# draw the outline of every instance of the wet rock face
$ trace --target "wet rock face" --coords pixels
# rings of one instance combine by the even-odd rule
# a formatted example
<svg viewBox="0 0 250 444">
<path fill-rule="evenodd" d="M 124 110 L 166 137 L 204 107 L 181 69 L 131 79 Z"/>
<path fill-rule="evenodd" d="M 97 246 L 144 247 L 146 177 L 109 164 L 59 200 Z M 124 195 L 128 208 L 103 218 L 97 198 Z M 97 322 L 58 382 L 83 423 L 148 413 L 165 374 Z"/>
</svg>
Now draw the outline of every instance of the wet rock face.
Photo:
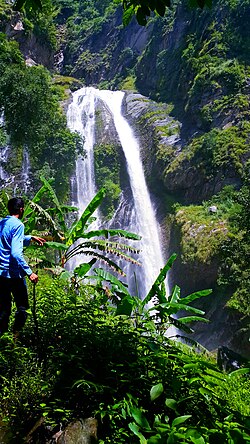
<svg viewBox="0 0 250 444">
<path fill-rule="evenodd" d="M 146 27 L 139 26 L 135 19 L 126 27 L 122 27 L 122 8 L 120 7 L 102 23 L 101 28 L 96 30 L 92 33 L 88 32 L 81 40 L 81 44 L 73 53 L 71 47 L 66 43 L 63 49 L 64 54 L 64 58 L 61 72 L 64 73 L 64 69 L 71 75 L 75 77 L 84 79 L 86 85 L 97 84 L 103 81 L 113 81 L 120 76 L 126 77 L 127 70 L 134 66 L 138 57 L 142 52 L 151 34 L 152 26 Z M 68 66 L 72 66 L 71 72 L 68 72 Z"/>
<path fill-rule="evenodd" d="M 220 369 L 222 370 L 231 372 L 240 368 L 248 365 L 248 360 L 245 358 L 226 347 L 222 346 L 223 347 L 218 347 L 217 356 L 217 362 Z"/>
<path fill-rule="evenodd" d="M 32 32 L 26 33 L 24 22 L 22 22 L 21 15 L 18 11 L 12 15 L 11 20 L 6 24 L 5 31 L 7 38 L 16 40 L 19 44 L 19 48 L 30 66 L 32 60 L 32 65 L 41 64 L 48 68 L 48 69 L 52 69 L 54 64 L 54 54 L 52 50 L 39 41 L 39 40 Z"/>
<path fill-rule="evenodd" d="M 168 105 L 164 104 L 158 103 L 138 93 L 127 92 L 124 101 L 124 114 L 133 127 L 135 133 L 140 141 L 141 153 L 146 179 L 150 182 L 155 181 L 160 182 L 162 186 L 165 161 L 162 163 L 159 159 L 160 156 L 159 151 L 163 152 L 165 148 L 169 151 L 170 157 L 180 150 L 181 146 L 180 132 L 181 124 L 170 115 Z"/>
</svg>

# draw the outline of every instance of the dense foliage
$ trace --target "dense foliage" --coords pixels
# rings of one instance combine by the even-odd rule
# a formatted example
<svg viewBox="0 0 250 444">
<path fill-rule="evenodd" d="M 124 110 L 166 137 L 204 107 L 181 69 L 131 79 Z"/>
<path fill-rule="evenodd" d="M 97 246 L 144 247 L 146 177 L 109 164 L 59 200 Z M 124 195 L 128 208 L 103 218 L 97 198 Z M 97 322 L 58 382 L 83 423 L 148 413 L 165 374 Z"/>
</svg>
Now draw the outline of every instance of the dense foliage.
<svg viewBox="0 0 250 444">
<path fill-rule="evenodd" d="M 17 442 L 18 438 L 26 436 L 38 419 L 42 416 L 48 425 L 65 424 L 72 418 L 94 416 L 98 419 L 98 434 L 100 443 L 134 443 L 139 442 L 160 443 L 167 439 L 177 444 L 181 436 L 183 442 L 211 443 L 217 441 L 229 443 L 250 441 L 247 436 L 249 408 L 249 378 L 240 372 L 228 376 L 218 370 L 214 361 L 204 353 L 197 354 L 189 347 L 166 338 L 163 334 L 168 325 L 167 318 L 159 327 L 145 311 L 142 316 L 136 309 L 132 317 L 115 316 L 116 307 L 110 304 L 110 295 L 105 289 L 86 285 L 77 288 L 57 278 L 52 278 L 40 272 L 40 282 L 37 287 L 35 297 L 35 312 L 39 330 L 34 326 L 34 299 L 31 303 L 31 314 L 20 339 L 14 346 L 11 335 L 5 334 L 0 339 L 1 414 L 12 431 L 13 437 L 9 442 Z M 237 387 L 237 398 L 234 393 Z M 35 433 L 33 439 L 37 443 Z"/>
<path fill-rule="evenodd" d="M 180 287 L 174 286 L 170 294 L 166 294 L 165 282 L 166 276 L 175 259 L 174 254 L 162 269 L 144 300 L 129 294 L 126 285 L 110 274 L 101 269 L 96 269 L 96 284 L 77 282 L 77 277 L 82 277 L 79 267 L 75 269 L 74 276 L 62 274 L 60 279 L 51 268 L 52 276 L 43 270 L 39 271 L 40 280 L 36 287 L 29 282 L 30 298 L 30 316 L 18 340 L 13 340 L 12 333 L 6 333 L 0 337 L 0 390 L 1 398 L 0 411 L 2 422 L 0 430 L 6 443 L 21 442 L 25 439 L 35 443 L 46 441 L 60 423 L 63 428 L 72 418 L 93 416 L 97 417 L 99 443 L 131 443 L 153 444 L 186 442 L 200 444 L 222 442 L 230 444 L 249 442 L 249 368 L 245 367 L 227 374 L 218 369 L 213 357 L 194 341 L 188 340 L 194 347 L 189 346 L 183 342 L 174 342 L 173 337 L 193 332 L 189 325 L 195 321 L 205 321 L 203 312 L 192 305 L 193 301 L 210 295 L 211 290 L 202 290 L 180 299 Z M 56 222 L 63 226 L 62 209 L 48 181 L 44 180 L 44 184 L 32 201 L 27 204 L 24 219 L 28 221 L 25 228 L 31 230 L 35 222 L 43 229 L 46 222 L 50 231 Z M 67 241 L 76 239 L 76 234 L 84 236 L 84 225 L 101 201 L 96 197 L 88 206 L 79 221 L 65 234 Z M 48 210 L 44 209 L 38 205 L 45 191 L 51 201 Z M 1 215 L 5 214 L 7 195 L 3 192 L 1 198 Z M 39 264 L 37 251 L 30 249 L 29 258 Z M 242 219 L 249 225 L 247 214 Z M 181 330 L 172 330 L 175 325 Z M 50 212 L 55 215 L 52 220 Z"/>
<path fill-rule="evenodd" d="M 1 69 L 0 86 L 0 104 L 1 110 L 4 114 L 4 122 L 3 127 L 9 136 L 9 140 L 13 147 L 8 167 L 9 173 L 13 174 L 21 168 L 23 147 L 28 149 L 30 156 L 32 169 L 37 181 L 42 173 L 48 178 L 54 178 L 57 191 L 60 198 L 65 198 L 68 192 L 68 178 L 73 170 L 76 153 L 82 151 L 82 141 L 78 135 L 70 133 L 66 126 L 66 119 L 59 105 L 60 93 L 54 85 L 50 74 L 43 66 L 36 66 L 26 67 L 22 56 L 15 41 L 7 41 L 2 33 L 0 44 Z M 58 162 L 64 166 L 63 171 L 58 168 Z"/>
<path fill-rule="evenodd" d="M 95 174 L 96 185 L 99 187 L 104 186 L 106 190 L 106 195 L 101 207 L 101 210 L 106 219 L 111 219 L 114 212 L 117 207 L 121 191 L 120 185 L 121 181 L 120 174 L 121 176 L 121 165 L 118 147 L 114 145 L 110 144 L 96 144 L 94 150 Z"/>
<path fill-rule="evenodd" d="M 62 72 L 82 78 L 86 83 L 98 83 L 103 87 L 130 86 L 155 99 L 174 104 L 165 110 L 183 122 L 181 133 L 185 142 L 177 149 L 156 142 L 155 154 L 156 176 L 160 173 L 161 197 L 168 182 L 173 183 L 176 176 L 195 169 L 198 187 L 207 186 L 209 201 L 200 206 L 179 207 L 176 219 L 182 230 L 183 260 L 188 263 L 213 262 L 219 257 L 222 263 L 220 281 L 234 294 L 228 305 L 245 315 L 249 315 L 249 186 L 247 181 L 249 163 L 249 0 L 240 3 L 234 0 L 218 1 L 212 10 L 190 12 L 184 1 L 167 12 L 164 18 L 159 18 L 165 11 L 165 2 L 125 2 L 125 23 L 136 11 L 138 22 L 144 24 L 150 12 L 156 9 L 158 14 L 148 19 L 148 34 L 143 51 L 136 48 L 135 39 L 127 37 L 134 25 L 132 20 L 128 33 L 121 28 L 121 10 L 110 1 L 83 1 L 55 0 L 56 10 L 49 1 L 43 3 L 43 10 L 34 11 L 27 2 L 22 2 L 26 34 L 33 32 L 50 49 L 56 48 L 55 23 L 60 27 L 60 41 L 65 47 L 65 61 Z M 1 373 L 5 375 L 2 385 L 3 400 L 2 413 L 24 435 L 41 414 L 52 423 L 67 421 L 71 416 L 96 414 L 99 419 L 101 442 L 169 442 L 246 442 L 250 439 L 241 431 L 248 428 L 246 416 L 249 412 L 249 379 L 239 374 L 228 377 L 220 372 L 206 357 L 195 355 L 190 349 L 170 343 L 144 314 L 135 318 L 114 316 L 115 309 L 109 303 L 110 298 L 115 304 L 125 294 L 119 310 L 132 312 L 133 300 L 122 284 L 105 274 L 112 291 L 90 286 L 81 287 L 76 279 L 74 287 L 46 276 L 38 293 L 39 336 L 34 330 L 31 316 L 20 343 L 29 347 L 12 349 L 12 339 L 7 336 L 1 339 Z M 65 199 L 76 153 L 82 149 L 82 141 L 66 129 L 66 122 L 57 101 L 64 98 L 48 71 L 40 66 L 27 67 L 16 43 L 2 36 L 0 43 L 0 106 L 5 116 L 5 124 L 1 127 L 0 142 L 4 147 L 9 136 L 14 148 L 8 169 L 13 173 L 20 169 L 24 144 L 28 148 L 36 180 L 41 172 L 48 178 L 54 177 L 59 199 Z M 109 217 L 119 192 L 118 170 L 113 146 L 101 146 L 96 149 L 97 182 L 108 189 L 110 198 L 105 210 Z M 161 124 L 161 138 L 167 138 L 180 131 L 179 125 L 172 120 Z M 239 189 L 213 197 L 211 190 L 221 188 L 228 176 Z M 165 117 L 156 108 L 139 123 L 154 122 Z M 10 8 L 6 11 L 0 2 L 0 13 L 4 23 L 11 17 Z M 217 214 L 210 214 L 206 209 L 214 203 L 218 208 Z M 104 278 L 103 272 L 98 271 L 99 284 Z M 77 368 L 76 374 L 71 373 L 71 368 Z M 108 34 L 112 25 L 114 33 Z"/>
</svg>

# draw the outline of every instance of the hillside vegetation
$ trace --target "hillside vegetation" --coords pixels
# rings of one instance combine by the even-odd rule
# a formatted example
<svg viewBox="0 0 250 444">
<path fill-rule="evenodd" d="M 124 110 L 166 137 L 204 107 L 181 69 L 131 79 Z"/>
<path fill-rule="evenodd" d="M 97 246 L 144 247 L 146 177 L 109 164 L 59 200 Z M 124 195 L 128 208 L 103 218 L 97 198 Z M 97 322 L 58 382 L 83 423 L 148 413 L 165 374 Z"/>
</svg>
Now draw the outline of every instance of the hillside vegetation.
<svg viewBox="0 0 250 444">
<path fill-rule="evenodd" d="M 14 342 L 11 332 L 0 337 L 0 433 L 8 444 L 26 441 L 39 443 L 41 429 L 35 429 L 31 439 L 29 433 L 37 421 L 44 424 L 43 437 L 60 424 L 64 427 L 72 418 L 94 416 L 98 421 L 99 444 L 216 443 L 236 444 L 249 442 L 249 363 L 243 359 L 245 367 L 234 372 L 232 368 L 218 368 L 214 355 L 192 340 L 191 327 L 195 322 L 206 326 L 202 305 L 217 307 L 217 302 L 226 301 L 221 311 L 236 314 L 241 336 L 234 348 L 249 357 L 250 243 L 249 55 L 250 0 L 218 0 L 211 9 L 191 10 L 186 1 L 174 2 L 163 18 L 156 15 L 149 18 L 144 28 L 133 19 L 127 28 L 123 28 L 121 6 L 109 1 L 42 0 L 43 10 L 33 10 L 27 1 L 20 12 L 14 12 L 10 4 L 0 0 L 0 111 L 4 116 L 0 125 L 0 148 L 11 145 L 11 153 L 6 166 L 8 173 L 17 177 L 22 167 L 24 148 L 28 150 L 32 172 L 32 186 L 25 197 L 27 202 L 39 187 L 41 175 L 49 193 L 41 199 L 38 192 L 25 224 L 35 234 L 35 225 L 52 240 L 46 251 L 26 251 L 32 265 L 41 267 L 39 287 L 30 289 L 31 308 L 29 319 L 18 341 Z M 142 142 L 142 155 L 151 192 L 157 197 L 162 225 L 170 235 L 170 249 L 177 246 L 179 257 L 172 268 L 171 280 L 178 284 L 183 279 L 184 287 L 172 286 L 170 295 L 166 295 L 164 280 L 171 264 L 160 271 L 159 278 L 152 286 L 147 303 L 153 299 L 157 315 L 127 290 L 121 279 L 101 269 L 93 270 L 96 285 L 86 279 L 86 274 L 107 247 L 108 233 L 91 244 L 101 251 L 93 253 L 89 262 L 71 273 L 63 269 L 69 245 L 75 240 L 70 235 L 68 212 L 74 218 L 76 209 L 65 205 L 69 200 L 69 179 L 73 171 L 77 154 L 84 153 L 84 140 L 67 130 L 65 111 L 72 90 L 84 84 L 113 89 L 126 88 L 145 95 L 136 94 L 131 98 L 143 111 L 139 117 L 126 109 Z M 98 186 L 106 185 L 109 199 L 104 211 L 106 218 L 112 214 L 120 192 L 120 169 L 117 145 L 101 144 L 96 146 L 95 159 Z M 7 198 L 13 191 L 24 194 L 17 181 L 11 185 L 1 184 L 1 217 L 5 215 Z M 169 325 L 180 328 L 187 339 L 177 343 L 165 336 Z M 214 289 L 211 296 L 199 286 L 202 280 Z M 87 249 L 92 242 L 84 232 Z M 78 233 L 86 227 L 81 223 L 77 226 Z M 121 273 L 111 260 L 106 262 Z M 119 242 L 111 245 L 114 252 Z"/>
</svg>

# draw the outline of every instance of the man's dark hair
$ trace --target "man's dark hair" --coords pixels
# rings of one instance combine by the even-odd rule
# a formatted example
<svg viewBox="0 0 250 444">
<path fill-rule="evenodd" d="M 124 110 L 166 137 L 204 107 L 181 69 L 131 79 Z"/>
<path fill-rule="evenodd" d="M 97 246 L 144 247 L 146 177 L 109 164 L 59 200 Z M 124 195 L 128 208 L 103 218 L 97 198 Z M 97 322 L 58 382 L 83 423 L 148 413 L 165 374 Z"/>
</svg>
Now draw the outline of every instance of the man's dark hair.
<svg viewBox="0 0 250 444">
<path fill-rule="evenodd" d="M 22 198 L 14 197 L 15 198 L 11 198 L 8 202 L 8 210 L 10 215 L 15 215 L 19 214 L 21 208 L 24 208 L 24 201 Z"/>
</svg>

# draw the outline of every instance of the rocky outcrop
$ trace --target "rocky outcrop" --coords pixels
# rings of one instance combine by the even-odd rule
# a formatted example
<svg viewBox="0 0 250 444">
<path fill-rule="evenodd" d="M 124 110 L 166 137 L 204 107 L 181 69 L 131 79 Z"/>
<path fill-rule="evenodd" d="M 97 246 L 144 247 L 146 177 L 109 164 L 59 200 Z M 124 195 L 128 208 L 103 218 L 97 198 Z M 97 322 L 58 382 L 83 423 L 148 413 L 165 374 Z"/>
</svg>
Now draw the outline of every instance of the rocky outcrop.
<svg viewBox="0 0 250 444">
<path fill-rule="evenodd" d="M 84 79 L 86 85 L 95 84 L 105 81 L 111 81 L 114 83 L 125 77 L 128 69 L 132 68 L 135 64 L 138 57 L 142 52 L 150 36 L 152 26 L 146 28 L 139 26 L 134 19 L 127 27 L 121 27 L 122 19 L 122 9 L 118 8 L 102 22 L 101 26 L 95 30 L 89 29 L 81 39 L 81 45 L 75 51 L 66 43 L 64 50 L 64 60 L 62 69 L 62 73 L 66 73 L 76 77 Z"/>
<path fill-rule="evenodd" d="M 157 189 L 162 189 L 164 178 L 164 170 L 166 166 L 181 148 L 182 142 L 180 135 L 181 124 L 170 115 L 170 108 L 165 104 L 160 104 L 138 93 L 133 93 L 127 92 L 124 101 L 124 112 L 128 120 L 132 124 L 136 134 L 140 141 L 141 153 L 146 178 L 150 188 L 157 195 Z M 168 187 L 166 186 L 164 191 L 168 192 Z"/>
<path fill-rule="evenodd" d="M 19 45 L 20 50 L 24 56 L 27 65 L 32 66 L 35 64 L 39 64 L 43 65 L 49 69 L 52 69 L 54 65 L 54 52 L 48 47 L 31 31 L 27 30 L 21 14 L 20 12 L 16 12 L 11 14 L 10 20 L 6 22 L 4 31 L 9 39 L 13 39 L 17 41 Z"/>
<path fill-rule="evenodd" d="M 97 440 L 97 420 L 93 418 L 89 418 L 84 420 L 77 420 L 67 426 L 65 430 L 61 433 L 56 441 L 59 444 L 94 444 Z"/>
<path fill-rule="evenodd" d="M 91 417 L 90 418 L 74 420 L 62 429 L 61 425 L 53 427 L 46 425 L 45 417 L 40 417 L 22 442 L 33 444 L 93 444 L 97 442 L 97 428 L 98 424 L 96 419 Z M 2 429 L 4 434 L 1 435 L 1 419 L 0 421 L 0 439 L 2 436 L 1 444 L 7 444 L 13 441 L 9 441 L 8 426 Z"/>
</svg>

